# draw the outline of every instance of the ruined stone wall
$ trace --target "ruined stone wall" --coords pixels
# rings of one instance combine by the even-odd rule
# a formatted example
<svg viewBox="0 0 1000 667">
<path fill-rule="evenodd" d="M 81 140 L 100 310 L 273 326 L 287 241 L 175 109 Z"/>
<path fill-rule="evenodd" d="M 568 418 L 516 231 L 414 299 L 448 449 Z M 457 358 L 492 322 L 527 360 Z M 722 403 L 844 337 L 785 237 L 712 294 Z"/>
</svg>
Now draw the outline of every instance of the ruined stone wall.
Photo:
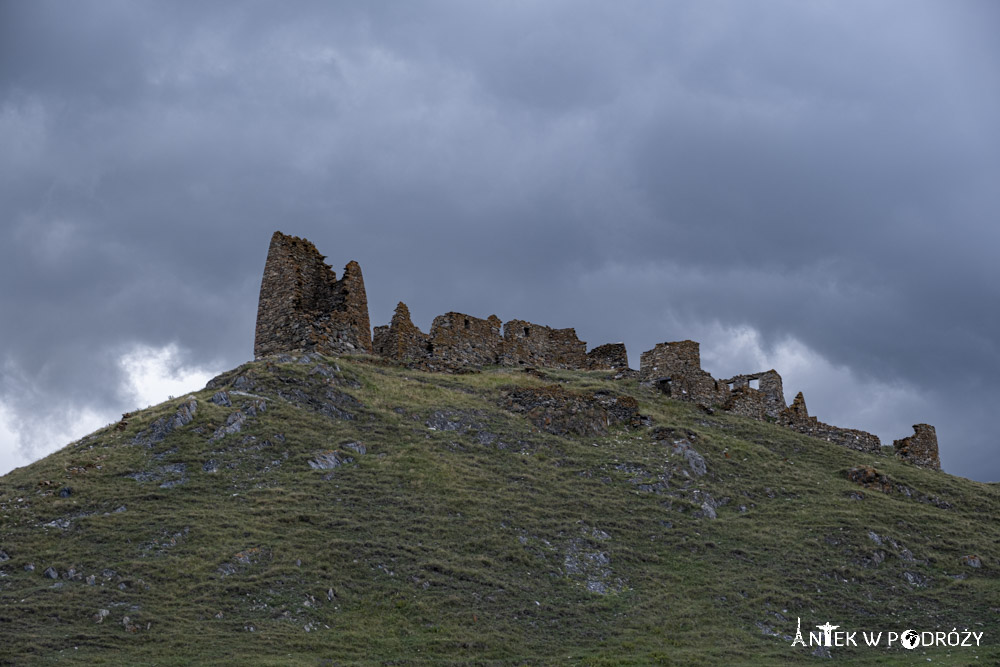
<svg viewBox="0 0 1000 667">
<path fill-rule="evenodd" d="M 375 354 L 388 358 L 400 360 L 420 359 L 429 356 L 429 337 L 421 331 L 412 323 L 409 310 L 405 303 L 399 302 L 389 325 L 376 327 L 374 331 L 373 344 Z"/>
<path fill-rule="evenodd" d="M 726 380 L 719 380 L 734 390 L 743 387 L 759 390 L 764 395 L 765 405 L 765 416 L 777 419 L 786 408 L 783 390 L 782 378 L 774 369 L 752 374 L 739 375 Z M 754 388 L 749 384 L 754 381 L 758 381 L 758 387 Z"/>
<path fill-rule="evenodd" d="M 501 329 L 501 321 L 496 315 L 492 315 L 486 320 L 461 313 L 449 312 L 434 319 L 431 327 L 429 353 L 432 358 L 459 365 L 481 366 L 497 364 L 502 346 Z"/>
<path fill-rule="evenodd" d="M 746 385 L 741 385 L 732 390 L 723 408 L 726 412 L 762 421 L 765 419 L 767 402 L 764 392 Z"/>
<path fill-rule="evenodd" d="M 937 436 L 935 428 L 928 424 L 915 424 L 914 429 L 914 434 L 905 438 L 893 441 L 896 456 L 915 465 L 940 470 L 941 466 L 939 457 Z"/>
<path fill-rule="evenodd" d="M 628 369 L 628 358 L 626 349 L 624 343 L 609 343 L 597 347 L 587 353 L 586 360 L 586 368 L 590 370 L 623 370 Z"/>
<path fill-rule="evenodd" d="M 729 397 L 728 386 L 716 380 L 708 373 L 701 369 L 699 343 L 687 340 L 676 342 L 667 342 L 658 344 L 651 350 L 641 353 L 639 377 L 641 381 L 653 382 L 667 395 L 678 399 L 691 401 L 708 406 L 725 404 Z"/>
<path fill-rule="evenodd" d="M 586 343 L 579 340 L 573 328 L 556 329 L 521 320 L 511 320 L 503 324 L 503 344 L 500 359 L 500 364 L 512 366 L 521 365 L 576 369 L 585 369 L 587 360 Z"/>
<path fill-rule="evenodd" d="M 372 351 L 366 294 L 360 267 L 355 261 L 347 264 L 343 280 L 337 281 L 335 274 L 312 243 L 304 239 L 275 232 L 271 239 L 260 291 L 254 350 L 255 357 L 295 350 L 316 351 L 325 354 L 336 354 Z"/>
<path fill-rule="evenodd" d="M 875 453 L 880 453 L 881 443 L 879 438 L 873 434 L 858 430 L 840 428 L 818 421 L 815 417 L 809 416 L 803 395 L 800 391 L 791 406 L 783 411 L 778 419 L 779 423 L 798 432 L 815 437 L 856 450 Z"/>
</svg>

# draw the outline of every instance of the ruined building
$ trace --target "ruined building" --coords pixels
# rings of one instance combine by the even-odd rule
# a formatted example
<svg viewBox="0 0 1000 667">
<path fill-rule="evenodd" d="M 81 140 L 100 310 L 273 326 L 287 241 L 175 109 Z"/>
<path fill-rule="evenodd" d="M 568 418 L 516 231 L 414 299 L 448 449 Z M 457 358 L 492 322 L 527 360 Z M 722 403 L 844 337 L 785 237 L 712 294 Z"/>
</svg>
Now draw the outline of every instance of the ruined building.
<svg viewBox="0 0 1000 667">
<path fill-rule="evenodd" d="M 895 454 L 901 458 L 919 466 L 940 470 L 940 464 L 936 431 L 934 427 L 928 424 L 915 424 L 914 429 L 914 434 L 905 438 L 894 441 Z"/>
<path fill-rule="evenodd" d="M 254 350 L 256 358 L 291 351 L 307 351 L 330 355 L 371 354 L 433 370 L 455 370 L 496 365 L 615 371 L 618 377 L 633 377 L 623 343 L 604 344 L 589 351 L 572 328 L 557 329 L 517 319 L 504 323 L 494 314 L 485 319 L 453 311 L 436 317 L 426 335 L 412 323 L 408 307 L 400 301 L 389 324 L 370 329 L 366 292 L 359 264 L 349 261 L 340 280 L 310 241 L 276 232 L 271 238 L 260 293 Z M 774 369 L 718 381 L 701 368 L 699 344 L 693 340 L 661 343 L 641 354 L 639 380 L 662 391 L 668 397 L 779 425 L 856 450 L 880 453 L 879 437 L 863 431 L 830 426 L 809 415 L 801 393 L 786 407 L 781 376 Z M 895 455 L 916 465 L 940 469 L 936 434 L 932 425 L 916 424 L 914 435 L 894 442 Z"/>
<path fill-rule="evenodd" d="M 339 354 L 357 352 L 372 353 L 372 346 L 366 294 L 360 266 L 352 261 L 345 268 L 343 277 L 338 281 L 333 271 L 312 243 L 304 239 L 275 232 L 270 243 L 261 286 L 255 335 L 254 354 L 259 357 L 291 350 L 315 351 L 324 354 Z"/>
</svg>

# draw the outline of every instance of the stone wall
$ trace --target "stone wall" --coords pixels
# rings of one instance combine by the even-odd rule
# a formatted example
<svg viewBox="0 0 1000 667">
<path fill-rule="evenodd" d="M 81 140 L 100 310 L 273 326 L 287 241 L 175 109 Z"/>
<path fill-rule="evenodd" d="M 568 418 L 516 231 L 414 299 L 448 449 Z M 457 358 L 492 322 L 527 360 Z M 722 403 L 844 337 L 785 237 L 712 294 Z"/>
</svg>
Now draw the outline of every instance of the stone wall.
<svg viewBox="0 0 1000 667">
<path fill-rule="evenodd" d="M 928 424 L 915 424 L 914 429 L 914 434 L 905 438 L 893 441 L 896 456 L 915 465 L 940 470 L 941 466 L 939 457 L 937 437 L 935 428 Z"/>
<path fill-rule="evenodd" d="M 732 391 L 740 387 L 746 387 L 758 390 L 763 394 L 765 402 L 765 416 L 777 419 L 786 408 L 783 390 L 782 378 L 774 369 L 752 374 L 739 375 L 726 380 L 720 380 L 720 382 L 727 384 Z M 750 386 L 753 381 L 758 381 L 758 387 Z"/>
<path fill-rule="evenodd" d="M 457 372 L 489 365 L 552 367 L 579 370 L 615 370 L 618 378 L 637 375 L 642 382 L 654 385 L 669 396 L 760 420 L 771 419 L 793 430 L 861 451 L 879 452 L 881 443 L 872 433 L 828 425 L 809 415 L 801 392 L 786 408 L 781 377 L 774 369 L 718 381 L 701 368 L 699 343 L 690 340 L 661 343 L 641 355 L 639 372 L 629 371 L 627 353 L 623 343 L 605 344 L 588 352 L 573 328 L 555 329 L 514 318 L 503 325 L 496 315 L 483 319 L 453 311 L 437 317 L 426 335 L 413 325 L 408 308 L 400 301 L 389 325 L 376 327 L 372 338 L 363 276 L 357 262 L 349 262 L 340 281 L 311 241 L 275 232 L 271 239 L 260 290 L 254 349 L 255 358 L 297 350 L 324 354 L 371 353 L 399 361 L 414 362 L 423 369 Z M 897 456 L 918 465 L 940 470 L 935 427 L 917 423 L 914 435 L 894 442 Z"/>
<path fill-rule="evenodd" d="M 423 333 L 412 323 L 409 310 L 405 303 L 399 302 L 389 325 L 375 327 L 373 338 L 373 345 L 375 354 L 385 357 L 400 360 L 408 360 L 419 359 L 429 356 L 429 337 Z"/>
<path fill-rule="evenodd" d="M 658 344 L 651 350 L 641 353 L 639 377 L 641 381 L 653 383 L 669 396 L 683 400 L 691 401 L 707 406 L 725 404 L 729 397 L 729 391 L 726 385 L 717 381 L 708 373 L 701 369 L 699 343 L 687 340 L 675 342 L 666 342 Z"/>
<path fill-rule="evenodd" d="M 503 344 L 500 360 L 500 364 L 512 366 L 521 365 L 576 369 L 585 369 L 587 361 L 586 344 L 578 339 L 575 330 L 571 328 L 556 329 L 517 319 L 503 323 Z"/>
<path fill-rule="evenodd" d="M 295 350 L 314 351 L 324 354 L 371 353 L 372 347 L 366 294 L 360 266 L 353 261 L 348 264 L 340 281 L 313 244 L 307 240 L 275 232 L 271 239 L 261 285 L 255 334 L 254 355 L 258 357 Z"/>
<path fill-rule="evenodd" d="M 856 450 L 875 453 L 879 453 L 881 449 L 881 443 L 879 438 L 873 434 L 858 430 L 840 428 L 818 421 L 815 417 L 809 416 L 803 395 L 800 391 L 790 407 L 785 409 L 778 418 L 778 423 L 798 432 L 815 437 Z"/>
<path fill-rule="evenodd" d="M 732 390 L 723 408 L 726 412 L 763 421 L 766 416 L 766 397 L 764 393 L 747 385 L 741 385 Z"/>
<path fill-rule="evenodd" d="M 592 370 L 625 370 L 629 368 L 627 352 L 624 343 L 610 343 L 596 347 L 587 353 L 586 368 Z"/>
<path fill-rule="evenodd" d="M 497 363 L 502 345 L 501 330 L 501 321 L 495 314 L 484 320 L 473 316 L 455 312 L 449 312 L 434 319 L 431 328 L 429 353 L 432 358 L 459 365 L 466 365 L 478 367 Z"/>
</svg>

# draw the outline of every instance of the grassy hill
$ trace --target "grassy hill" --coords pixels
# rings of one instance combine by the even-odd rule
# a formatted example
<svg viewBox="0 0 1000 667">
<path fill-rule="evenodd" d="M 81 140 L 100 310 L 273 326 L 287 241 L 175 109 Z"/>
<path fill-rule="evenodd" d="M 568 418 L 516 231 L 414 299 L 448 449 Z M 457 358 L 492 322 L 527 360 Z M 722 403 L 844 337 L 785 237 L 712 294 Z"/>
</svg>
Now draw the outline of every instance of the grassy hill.
<svg viewBox="0 0 1000 667">
<path fill-rule="evenodd" d="M 134 414 L 0 480 L 0 664 L 552 664 L 810 664 L 824 661 L 816 647 L 790 646 L 800 617 L 804 634 L 827 621 L 858 633 L 858 647 L 831 647 L 832 658 L 866 664 L 1000 664 L 1000 585 L 997 574 L 999 488 L 838 447 L 767 423 L 701 410 L 605 372 L 499 369 L 459 375 L 428 373 L 367 358 L 282 357 L 244 365 L 213 380 L 207 388 Z M 859 631 L 942 631 L 982 631 L 980 647 L 866 647 Z"/>
</svg>

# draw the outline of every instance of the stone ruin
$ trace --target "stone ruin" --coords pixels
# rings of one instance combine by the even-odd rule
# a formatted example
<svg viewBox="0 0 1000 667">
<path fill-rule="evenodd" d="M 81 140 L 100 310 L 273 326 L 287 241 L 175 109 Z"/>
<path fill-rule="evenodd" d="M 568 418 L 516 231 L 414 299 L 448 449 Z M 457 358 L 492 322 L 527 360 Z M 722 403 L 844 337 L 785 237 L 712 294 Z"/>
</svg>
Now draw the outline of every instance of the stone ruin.
<svg viewBox="0 0 1000 667">
<path fill-rule="evenodd" d="M 292 350 L 313 351 L 323 354 L 372 353 L 372 346 L 366 294 L 360 266 L 353 261 L 346 265 L 342 279 L 337 280 L 334 272 L 311 242 L 275 231 L 270 242 L 260 291 L 254 349 L 255 358 Z"/>
<path fill-rule="evenodd" d="M 877 453 L 881 451 L 881 443 L 879 438 L 873 434 L 858 430 L 835 427 L 818 421 L 816 417 L 809 416 L 802 392 L 799 392 L 790 407 L 782 412 L 778 419 L 778 423 L 799 432 L 816 437 L 856 450 Z"/>
<path fill-rule="evenodd" d="M 926 424 L 915 424 L 913 435 L 894 441 L 894 451 L 897 456 L 918 466 L 940 470 L 941 466 L 939 458 L 936 431 L 932 425 Z"/>
<path fill-rule="evenodd" d="M 494 314 L 485 319 L 451 311 L 434 319 L 427 335 L 413 324 L 408 307 L 400 301 L 389 324 L 370 329 L 366 292 L 360 266 L 355 261 L 348 262 L 340 281 L 311 241 L 277 232 L 271 238 L 261 286 L 254 348 L 255 358 L 297 350 L 330 355 L 370 354 L 435 370 L 456 370 L 494 365 L 616 371 L 616 377 L 633 377 L 624 343 L 604 344 L 587 352 L 586 343 L 579 340 L 573 328 L 556 329 L 518 319 L 504 323 Z M 809 415 L 801 391 L 790 406 L 786 407 L 781 376 L 774 369 L 718 381 L 701 368 L 699 344 L 693 340 L 661 343 L 640 355 L 639 380 L 672 398 L 779 425 L 859 451 L 881 452 L 880 438 L 867 432 L 828 425 Z M 917 423 L 914 435 L 894 442 L 895 455 L 918 466 L 940 469 L 935 427 Z"/>
</svg>

